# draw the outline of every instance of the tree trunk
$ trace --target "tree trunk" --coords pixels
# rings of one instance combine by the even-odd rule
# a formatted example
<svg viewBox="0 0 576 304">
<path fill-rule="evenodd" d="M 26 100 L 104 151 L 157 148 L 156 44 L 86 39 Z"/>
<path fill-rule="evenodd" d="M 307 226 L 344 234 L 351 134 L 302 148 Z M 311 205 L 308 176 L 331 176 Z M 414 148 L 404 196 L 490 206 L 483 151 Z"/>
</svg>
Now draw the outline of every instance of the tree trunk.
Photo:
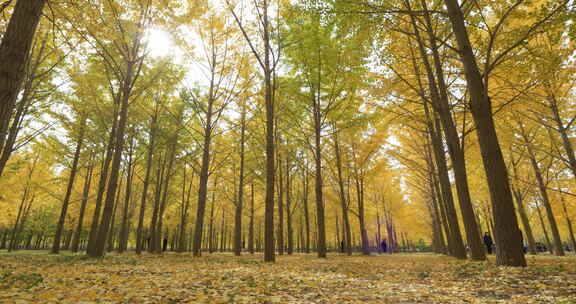
<svg viewBox="0 0 576 304">
<path fill-rule="evenodd" d="M 150 129 L 149 142 L 147 154 L 147 161 L 145 175 L 143 183 L 143 190 L 141 200 L 139 219 L 138 223 L 136 239 L 136 254 L 140 254 L 142 252 L 144 245 L 144 238 L 143 234 L 144 228 L 144 222 L 146 207 L 148 191 L 150 180 L 150 174 L 152 166 L 153 160 L 155 138 L 157 117 L 158 111 L 156 110 L 151 120 L 150 125 Z"/>
<path fill-rule="evenodd" d="M 114 152 L 112 162 L 111 171 L 102 217 L 94 245 L 93 251 L 88 253 L 92 257 L 102 257 L 104 254 L 108 234 L 113 214 L 115 202 L 115 196 L 118 185 L 118 180 L 124 144 L 126 126 L 128 117 L 129 99 L 133 83 L 133 74 L 134 62 L 128 62 L 125 78 L 123 82 L 123 87 L 121 99 L 120 113 L 118 119 L 118 127 L 114 147 Z"/>
<path fill-rule="evenodd" d="M 15 5 L 12 15 L 4 32 L 0 44 L 0 143 L 4 144 L 10 119 L 14 110 L 16 100 L 23 80 L 25 75 L 25 68 L 28 60 L 33 39 L 39 22 L 42 15 L 43 8 L 47 1 L 43 0 L 30 1 L 28 0 L 18 0 Z M 3 168 L 0 168 L 0 177 L 2 174 Z"/>
<path fill-rule="evenodd" d="M 288 240 L 287 249 L 287 254 L 292 255 L 294 251 L 294 234 L 292 222 L 292 217 L 293 213 L 292 206 L 291 188 L 290 163 L 290 158 L 291 157 L 287 156 L 286 163 L 286 199 L 287 235 Z"/>
<path fill-rule="evenodd" d="M 356 187 L 357 193 L 358 215 L 361 240 L 362 253 L 365 255 L 369 255 L 370 254 L 368 234 L 367 232 L 365 220 L 364 201 L 364 182 L 360 172 L 356 172 L 355 177 Z"/>
<path fill-rule="evenodd" d="M 17 249 L 17 245 L 19 236 L 19 227 L 22 221 L 23 221 L 24 213 L 25 206 L 28 199 L 29 194 L 30 190 L 30 185 L 27 183 L 23 192 L 16 219 L 12 231 L 9 245 L 8 246 L 8 253 L 16 249 Z"/>
<path fill-rule="evenodd" d="M 214 252 L 215 246 L 214 242 L 215 234 L 214 224 L 215 218 L 215 196 L 217 184 L 217 178 L 214 178 L 213 188 L 211 199 L 211 203 L 210 218 L 208 236 L 208 248 L 210 253 Z"/>
<path fill-rule="evenodd" d="M 9 231 L 9 229 L 5 228 L 7 229 L 3 229 L 2 238 L 0 242 L 0 249 L 6 249 L 6 245 L 8 237 Z"/>
<path fill-rule="evenodd" d="M 523 139 L 524 138 L 528 153 L 529 158 L 538 184 L 540 193 L 542 200 L 550 226 L 552 233 L 554 249 L 554 254 L 558 256 L 563 256 L 565 255 L 557 223 L 552 209 L 547 191 L 547 186 L 544 181 L 541 170 L 538 163 L 534 152 L 530 142 L 529 143 L 525 132 L 523 126 L 521 126 Z"/>
<path fill-rule="evenodd" d="M 442 141 L 442 135 L 438 131 L 438 120 L 435 127 L 429 119 L 428 123 L 428 127 L 433 148 L 441 191 L 447 221 L 447 225 L 450 231 L 448 234 L 450 238 L 448 242 L 450 249 L 450 254 L 459 259 L 466 259 L 466 250 L 463 243 L 460 231 L 457 215 L 455 209 L 451 186 Z"/>
<path fill-rule="evenodd" d="M 173 168 L 176 154 L 177 150 L 178 134 L 176 133 L 172 139 L 171 138 L 172 143 L 169 149 L 170 153 L 168 164 L 164 180 L 164 190 L 162 196 L 158 217 L 158 221 L 155 240 L 156 241 L 155 252 L 159 254 L 163 252 L 163 240 L 166 236 L 163 239 L 162 233 L 163 229 L 163 225 L 164 213 L 166 209 L 168 195 L 170 182 L 173 174 Z"/>
<path fill-rule="evenodd" d="M 278 254 L 283 256 L 284 252 L 284 216 L 283 189 L 284 191 L 283 182 L 284 182 L 283 177 L 282 158 L 278 155 L 278 169 L 277 167 L 278 175 L 278 218 L 277 237 L 276 241 L 277 241 Z"/>
<path fill-rule="evenodd" d="M 160 210 L 160 206 L 162 194 L 165 163 L 165 159 L 159 161 L 159 165 L 157 169 L 155 185 L 154 202 L 150 224 L 150 229 L 148 239 L 148 252 L 151 253 L 155 252 L 158 242 L 156 239 L 159 235 L 157 231 L 158 225 L 157 226 Z"/>
<path fill-rule="evenodd" d="M 84 117 L 81 118 L 79 133 L 69 178 L 65 196 L 63 201 L 60 215 L 55 234 L 54 239 L 53 245 L 51 251 L 52 254 L 58 254 L 60 250 L 61 240 L 62 235 L 64 228 L 65 220 L 67 215 L 67 211 L 72 193 L 74 183 L 81 151 L 84 139 L 84 135 L 87 119 Z"/>
<path fill-rule="evenodd" d="M 110 134 L 102 167 L 100 171 L 100 178 L 98 187 L 98 191 L 90 230 L 89 235 L 87 247 L 87 253 L 89 254 L 94 251 L 94 244 L 95 244 L 98 231 L 98 224 L 100 220 L 101 211 L 104 194 L 106 189 L 106 185 L 108 180 L 108 173 L 109 169 L 112 159 L 114 148 L 114 141 L 116 137 L 117 128 L 118 124 L 117 113 L 117 107 L 115 107 L 113 115 L 113 123 Z"/>
<path fill-rule="evenodd" d="M 31 103 L 31 88 L 34 75 L 30 75 L 24 85 L 24 89 L 22 93 L 22 96 L 16 107 L 14 115 L 9 130 L 7 129 L 6 139 L 4 141 L 0 141 L 0 177 L 6 165 L 13 152 L 15 151 L 14 146 L 18 137 L 18 135 L 23 128 L 23 123 Z M 32 71 L 33 74 L 36 71 Z M 0 140 L 2 140 L 1 135 Z"/>
<path fill-rule="evenodd" d="M 94 166 L 93 163 L 93 159 L 91 159 L 86 175 L 83 190 L 83 194 L 80 208 L 78 221 L 77 225 L 73 239 L 71 249 L 72 252 L 78 252 L 79 248 L 82 232 L 84 217 L 89 195 L 92 179 Z"/>
<path fill-rule="evenodd" d="M 317 239 L 318 237 L 317 247 L 318 257 L 323 258 L 327 257 L 326 241 L 325 222 L 323 191 L 322 162 L 321 130 L 321 120 L 320 97 L 319 87 L 317 94 L 315 94 L 313 102 L 314 116 L 315 144 L 315 158 L 315 183 L 316 205 L 317 229 Z M 319 82 L 317 86 L 321 86 Z"/>
<path fill-rule="evenodd" d="M 339 136 L 339 131 L 334 126 L 334 144 L 336 161 L 338 180 L 340 203 L 342 211 L 344 239 L 345 250 L 348 256 L 352 255 L 351 235 L 350 226 L 349 216 L 348 211 L 348 204 L 346 200 L 346 196 L 344 186 L 344 182 L 342 170 L 342 160 L 340 148 Z"/>
<path fill-rule="evenodd" d="M 265 206 L 264 245 L 264 262 L 275 262 L 274 225 L 274 203 L 275 185 L 274 181 L 275 175 L 275 151 L 274 128 L 274 121 L 275 117 L 274 110 L 274 90 L 272 82 L 272 73 L 273 69 L 271 57 L 270 32 L 268 10 L 268 0 L 264 0 L 263 5 L 263 11 L 262 18 L 264 49 L 264 61 L 263 65 L 265 89 L 266 121 L 266 183 Z"/>
<path fill-rule="evenodd" d="M 129 235 L 129 220 L 130 222 L 129 209 L 131 198 L 132 180 L 135 168 L 133 162 L 133 154 L 134 138 L 132 138 L 130 147 L 129 152 L 128 159 L 127 178 L 125 192 L 124 203 L 122 215 L 122 219 L 120 229 L 118 249 L 118 253 L 122 253 L 127 250 L 128 239 Z"/>
<path fill-rule="evenodd" d="M 446 242 L 447 246 L 446 249 L 446 253 L 453 256 L 452 250 L 453 246 L 450 245 L 453 239 L 450 234 L 451 232 L 449 227 L 448 220 L 446 213 L 446 205 L 442 196 L 442 193 L 440 189 L 437 168 L 436 171 L 432 173 L 433 185 L 436 194 L 436 198 L 441 219 L 441 223 L 446 237 Z"/>
<path fill-rule="evenodd" d="M 455 210 L 454 203 L 443 145 L 443 139 L 438 120 L 432 112 L 430 114 L 429 103 L 425 96 L 425 89 L 419 76 L 417 79 L 425 113 L 427 131 L 434 155 L 440 188 L 438 192 L 441 196 L 442 207 L 444 221 L 448 239 L 448 250 L 449 254 L 457 258 L 462 259 L 466 259 L 466 252 L 461 235 L 457 216 Z M 423 59 L 428 72 L 427 72 L 431 98 L 436 101 L 439 99 L 434 77 L 427 59 L 424 55 Z M 415 56 L 411 48 L 414 70 L 416 75 L 421 75 L 418 66 L 415 60 Z M 422 44 L 420 38 L 418 40 L 421 53 L 426 53 L 422 48 Z"/>
<path fill-rule="evenodd" d="M 537 209 L 538 216 L 545 239 L 547 247 L 551 254 L 552 252 L 553 254 L 553 247 L 549 237 L 548 233 L 540 207 L 540 205 L 538 205 L 536 209 Z"/>
<path fill-rule="evenodd" d="M 234 253 L 237 257 L 241 255 L 242 247 L 242 220 L 244 188 L 244 177 L 245 155 L 245 150 L 246 112 L 245 106 L 243 106 L 241 116 L 241 127 L 240 150 L 240 169 L 239 176 L 238 195 L 238 199 L 236 205 L 235 215 L 234 230 Z"/>
<path fill-rule="evenodd" d="M 439 92 L 434 73 L 428 59 L 423 40 L 420 36 L 414 15 L 411 15 L 412 24 L 426 72 L 430 94 L 430 98 L 436 111 L 431 114 L 428 105 L 428 101 L 423 99 L 427 123 L 434 151 L 442 189 L 442 193 L 446 203 L 449 225 L 452 230 L 450 235 L 453 239 L 449 243 L 452 248 L 451 253 L 456 257 L 462 259 L 466 258 L 466 251 L 460 234 L 460 230 L 457 216 L 455 211 L 444 151 L 443 139 L 439 125 L 439 121 L 434 113 L 438 112 L 445 120 L 444 126 L 445 132 L 453 136 L 448 143 L 450 155 L 452 157 L 455 176 L 456 176 L 456 166 L 466 166 L 463 163 L 463 154 L 458 142 L 459 141 L 457 132 L 454 139 L 455 127 L 447 104 L 448 100 L 440 100 Z M 421 93 L 424 97 L 424 88 L 418 78 Z M 469 193 L 467 199 L 459 197 L 461 203 L 470 200 Z M 476 237 L 472 236 L 472 241 L 480 237 L 476 228 Z M 409 0 L 404 1 L 410 10 Z M 458 164 L 454 163 L 455 158 L 462 163 Z M 415 71 L 418 71 L 417 65 L 414 64 Z M 466 188 L 468 187 L 458 187 L 459 190 Z M 436 72 L 440 74 L 444 72 L 442 70 Z M 463 212 L 469 209 L 461 208 Z M 436 65 L 441 64 L 435 60 Z M 464 218 L 465 223 L 469 218 Z M 460 154 L 454 153 L 460 150 Z M 460 190 L 458 194 L 464 194 Z M 432 121 L 436 122 L 435 127 Z M 485 253 L 481 254 L 485 258 Z M 466 175 L 464 167 L 464 176 Z M 483 251 L 483 247 L 479 247 Z"/>
<path fill-rule="evenodd" d="M 120 180 L 117 189 L 115 201 L 113 210 L 111 218 L 110 227 L 107 238 L 106 243 L 106 252 L 110 252 L 114 250 L 114 246 L 116 233 L 116 225 L 117 221 L 116 219 L 118 208 L 120 204 L 120 198 L 122 186 L 122 177 L 120 177 Z M 128 170 L 124 170 L 122 171 L 126 171 Z"/>
<path fill-rule="evenodd" d="M 522 195 L 519 190 L 513 189 L 514 196 L 515 196 L 519 214 L 524 228 L 524 232 L 526 233 L 528 244 L 528 252 L 531 254 L 537 254 L 536 244 L 530 224 L 529 220 L 524 207 Z"/>
<path fill-rule="evenodd" d="M 561 196 L 561 202 L 566 224 L 571 242 L 573 252 L 574 251 L 576 251 L 576 239 L 574 233 L 572 222 L 572 221 L 568 213 L 564 198 L 565 197 Z"/>
<path fill-rule="evenodd" d="M 432 148 L 430 144 L 427 144 L 426 149 L 426 160 L 428 167 L 429 176 L 428 180 L 430 192 L 432 203 L 432 208 L 433 218 L 436 219 L 434 224 L 435 230 L 436 247 L 438 251 L 437 253 L 448 254 L 448 251 L 445 240 L 443 230 L 448 234 L 449 230 L 447 229 L 442 210 L 441 196 L 437 188 L 436 175 L 436 168 L 434 165 L 430 149 Z"/>
<path fill-rule="evenodd" d="M 183 167 L 183 182 L 182 201 L 181 210 L 179 242 L 178 243 L 178 252 L 183 252 L 187 250 L 186 247 L 187 242 L 186 237 L 186 229 L 188 221 L 189 210 L 192 190 L 194 179 L 193 169 L 190 178 L 190 182 L 187 192 L 186 189 L 186 175 L 187 163 Z"/>
<path fill-rule="evenodd" d="M 433 97 L 432 99 L 436 105 L 435 109 L 438 113 L 442 124 L 450 156 L 452 161 L 452 165 L 459 203 L 471 257 L 474 260 L 486 260 L 486 255 L 476 220 L 468 186 L 465 157 L 463 148 L 460 144 L 460 140 L 457 129 L 453 120 L 449 103 L 448 90 L 444 77 L 444 71 L 443 64 L 438 49 L 432 23 L 427 9 L 425 0 L 421 0 L 425 13 L 426 27 L 430 42 L 430 46 L 433 56 L 436 75 L 438 81 L 436 82 L 431 68 L 426 56 L 424 46 L 419 42 L 423 58 L 429 77 L 429 82 L 432 90 L 438 93 L 432 93 Z M 414 21 L 414 26 L 417 33 L 418 31 Z M 415 15 L 410 15 L 414 19 Z"/>
<path fill-rule="evenodd" d="M 254 202 L 255 201 L 254 194 L 254 182 L 252 182 L 251 185 L 251 193 L 250 214 L 249 230 L 248 243 L 248 247 L 250 254 L 254 254 Z"/>
<path fill-rule="evenodd" d="M 210 116 L 207 120 L 209 125 L 205 130 L 202 160 L 199 182 L 199 187 L 197 209 L 193 247 L 193 255 L 198 257 L 201 256 L 202 233 L 207 197 L 207 190 L 208 186 L 210 155 L 211 133 L 211 119 Z M 209 106 L 208 113 L 211 113 L 211 107 Z"/>
<path fill-rule="evenodd" d="M 558 104 L 555 96 L 553 93 L 549 93 L 547 97 L 550 107 L 552 111 L 554 120 L 557 126 L 556 130 L 560 133 L 564 150 L 565 150 L 568 161 L 569 166 L 574 178 L 576 179 L 576 158 L 572 144 L 572 143 L 568 134 L 570 127 L 565 126 L 563 120 L 560 115 L 560 112 L 558 108 Z"/>
<path fill-rule="evenodd" d="M 378 209 L 377 210 L 376 218 L 377 226 L 377 231 L 375 237 L 375 244 L 378 249 L 378 252 L 381 253 L 381 245 L 380 247 L 381 239 L 381 228 L 380 217 Z M 337 220 L 339 219 L 337 218 L 336 218 Z"/>
<path fill-rule="evenodd" d="M 488 89 L 485 85 L 475 57 L 466 27 L 463 13 L 457 0 L 444 0 L 451 23 L 454 34 L 459 46 L 459 55 L 463 64 L 469 94 L 471 99 L 470 106 L 475 125 L 483 162 L 490 192 L 494 221 L 494 233 L 496 246 L 496 259 L 497 265 L 508 266 L 527 266 L 521 243 L 521 233 L 518 227 L 506 166 L 499 143 L 494 123 L 490 99 L 487 94 Z"/>
<path fill-rule="evenodd" d="M 305 253 L 310 253 L 310 221 L 308 205 L 308 176 L 306 172 L 306 169 L 304 167 L 303 172 L 303 196 L 302 200 L 303 204 L 302 203 L 304 213 L 305 227 L 305 243 L 304 250 L 305 248 Z"/>
<path fill-rule="evenodd" d="M 220 252 L 224 252 L 224 251 L 226 244 L 226 236 L 225 217 L 225 210 L 226 210 L 223 205 L 222 211 L 221 224 L 220 230 L 221 234 L 220 243 L 220 247 L 219 245 Z"/>
</svg>

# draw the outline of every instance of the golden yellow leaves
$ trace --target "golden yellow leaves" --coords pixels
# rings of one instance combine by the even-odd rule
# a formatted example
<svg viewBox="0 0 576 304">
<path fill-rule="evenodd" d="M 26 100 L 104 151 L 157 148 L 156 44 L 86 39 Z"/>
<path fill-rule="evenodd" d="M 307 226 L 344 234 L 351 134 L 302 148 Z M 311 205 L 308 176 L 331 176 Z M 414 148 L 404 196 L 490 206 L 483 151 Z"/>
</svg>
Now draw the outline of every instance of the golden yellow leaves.
<svg viewBox="0 0 576 304">
<path fill-rule="evenodd" d="M 189 255 L 166 254 L 162 256 L 110 256 L 102 260 L 89 260 L 73 257 L 65 258 L 43 255 L 23 254 L 27 256 L 0 255 L 1 271 L 22 278 L 43 278 L 35 285 L 25 289 L 22 285 L 3 286 L 0 290 L 0 302 L 35 303 L 90 303 L 95 302 L 118 303 L 297 303 L 569 303 L 576 298 L 576 287 L 570 285 L 576 275 L 573 258 L 534 257 L 530 259 L 530 268 L 514 269 L 491 266 L 492 262 L 484 263 L 463 262 L 430 254 L 361 256 L 348 257 L 335 255 L 326 260 L 317 260 L 310 255 L 282 256 L 275 265 L 262 263 L 260 256 L 238 258 L 225 254 L 194 258 Z"/>
</svg>

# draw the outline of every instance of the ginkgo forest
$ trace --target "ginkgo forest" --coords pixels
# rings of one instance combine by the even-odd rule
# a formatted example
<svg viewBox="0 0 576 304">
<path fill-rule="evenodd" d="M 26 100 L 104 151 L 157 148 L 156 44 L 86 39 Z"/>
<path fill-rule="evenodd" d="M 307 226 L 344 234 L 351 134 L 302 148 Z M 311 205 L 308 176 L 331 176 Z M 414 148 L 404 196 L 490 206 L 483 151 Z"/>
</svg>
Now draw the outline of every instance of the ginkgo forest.
<svg viewBox="0 0 576 304">
<path fill-rule="evenodd" d="M 0 303 L 576 303 L 576 153 L 576 3 L 568 0 L 0 0 Z"/>
</svg>

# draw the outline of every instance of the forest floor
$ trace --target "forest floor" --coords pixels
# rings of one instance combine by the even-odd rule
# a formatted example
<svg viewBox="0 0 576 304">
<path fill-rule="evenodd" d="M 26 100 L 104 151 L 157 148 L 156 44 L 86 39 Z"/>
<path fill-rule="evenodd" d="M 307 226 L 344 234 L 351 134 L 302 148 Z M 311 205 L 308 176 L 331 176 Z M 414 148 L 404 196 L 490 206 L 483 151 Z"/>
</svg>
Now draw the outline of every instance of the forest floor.
<svg viewBox="0 0 576 304">
<path fill-rule="evenodd" d="M 126 254 L 122 255 L 110 254 L 103 259 L 93 260 L 80 255 L 50 255 L 45 252 L 22 251 L 15 254 L 0 253 L 0 303 L 406 303 L 576 303 L 576 257 L 528 256 L 528 268 L 494 267 L 494 256 L 486 263 L 463 261 L 431 254 L 410 254 L 359 256 L 350 257 L 333 254 L 327 259 L 321 260 L 311 255 L 278 256 L 275 264 L 262 263 L 262 255 L 235 257 L 230 254 L 216 254 L 195 258 L 188 254 L 167 253 L 161 256 Z"/>
</svg>

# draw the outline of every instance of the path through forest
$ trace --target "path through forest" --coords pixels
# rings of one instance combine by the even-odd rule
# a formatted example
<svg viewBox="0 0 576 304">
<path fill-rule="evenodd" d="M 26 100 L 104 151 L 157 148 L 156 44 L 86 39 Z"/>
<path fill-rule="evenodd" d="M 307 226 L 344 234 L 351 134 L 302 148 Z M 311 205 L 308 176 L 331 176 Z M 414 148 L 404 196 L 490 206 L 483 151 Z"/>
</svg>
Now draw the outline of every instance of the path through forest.
<svg viewBox="0 0 576 304">
<path fill-rule="evenodd" d="M 412 254 L 361 256 L 332 256 L 326 260 L 318 259 L 313 255 L 280 256 L 276 264 L 264 264 L 260 256 L 235 257 L 230 254 L 219 254 L 194 258 L 188 254 L 145 255 L 138 257 L 132 254 L 109 255 L 100 260 L 87 259 L 83 256 L 49 255 L 44 252 L 25 252 L 13 255 L 0 254 L 0 302 L 5 303 L 268 303 L 525 303 L 576 303 L 576 258 L 572 256 L 560 258 L 548 256 L 528 257 L 529 268 L 494 267 L 493 257 L 486 263 L 467 262 L 433 254 Z"/>
</svg>

